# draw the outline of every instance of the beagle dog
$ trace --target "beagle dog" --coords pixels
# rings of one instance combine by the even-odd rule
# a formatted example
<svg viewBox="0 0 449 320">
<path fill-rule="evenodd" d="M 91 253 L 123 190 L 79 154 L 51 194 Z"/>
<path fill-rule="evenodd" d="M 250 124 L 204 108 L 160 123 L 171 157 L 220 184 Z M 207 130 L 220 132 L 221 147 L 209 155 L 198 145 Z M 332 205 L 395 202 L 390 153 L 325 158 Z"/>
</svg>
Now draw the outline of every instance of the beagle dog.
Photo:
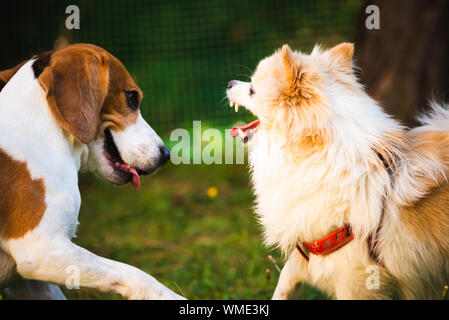
<svg viewBox="0 0 449 320">
<path fill-rule="evenodd" d="M 169 159 L 169 153 L 160 138 L 142 117 L 139 111 L 142 93 L 120 61 L 102 48 L 89 44 L 75 44 L 59 50 L 45 53 L 22 63 L 14 68 L 0 72 L 0 286 L 6 294 L 16 298 L 39 299 L 65 299 L 58 285 L 64 285 L 74 269 L 79 277 L 79 285 L 118 293 L 130 299 L 183 299 L 150 276 L 134 267 L 97 256 L 71 242 L 76 230 L 81 199 L 78 184 L 78 170 L 89 170 L 109 181 L 119 185 L 131 182 L 138 189 L 141 175 L 152 173 Z"/>
</svg>

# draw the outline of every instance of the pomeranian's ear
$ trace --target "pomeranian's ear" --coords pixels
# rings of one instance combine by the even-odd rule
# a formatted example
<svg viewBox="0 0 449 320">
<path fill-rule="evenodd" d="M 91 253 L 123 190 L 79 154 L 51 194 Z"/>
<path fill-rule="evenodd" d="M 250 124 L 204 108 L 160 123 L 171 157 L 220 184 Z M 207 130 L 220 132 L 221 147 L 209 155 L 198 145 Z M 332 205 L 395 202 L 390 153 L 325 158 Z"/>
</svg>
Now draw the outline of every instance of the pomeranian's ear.
<svg viewBox="0 0 449 320">
<path fill-rule="evenodd" d="M 284 68 L 286 85 L 285 90 L 285 95 L 292 97 L 310 99 L 316 95 L 316 92 L 320 86 L 319 81 L 319 77 L 316 72 L 303 70 L 303 66 L 288 45 L 284 44 L 281 50 L 283 64 Z"/>
<path fill-rule="evenodd" d="M 292 51 L 288 44 L 284 44 L 281 49 L 283 65 L 284 65 L 284 69 L 287 83 L 291 84 L 299 74 L 299 67 L 298 63 L 295 59 Z"/>
<path fill-rule="evenodd" d="M 351 67 L 352 58 L 354 53 L 354 44 L 352 43 L 341 43 L 330 49 L 331 54 L 338 58 L 345 65 L 349 67 Z"/>
</svg>

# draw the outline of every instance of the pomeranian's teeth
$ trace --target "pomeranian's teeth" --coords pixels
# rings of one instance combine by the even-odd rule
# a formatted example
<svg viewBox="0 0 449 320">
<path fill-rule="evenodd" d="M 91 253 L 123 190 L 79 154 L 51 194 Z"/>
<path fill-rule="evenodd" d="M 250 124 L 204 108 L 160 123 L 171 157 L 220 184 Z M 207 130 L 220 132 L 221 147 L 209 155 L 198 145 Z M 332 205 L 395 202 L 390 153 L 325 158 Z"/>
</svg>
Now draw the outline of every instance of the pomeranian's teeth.
<svg viewBox="0 0 449 320">
<path fill-rule="evenodd" d="M 234 102 L 230 102 L 230 107 L 232 108 L 234 106 Z"/>
<path fill-rule="evenodd" d="M 235 112 L 238 112 L 239 106 L 239 104 L 235 104 Z"/>
</svg>

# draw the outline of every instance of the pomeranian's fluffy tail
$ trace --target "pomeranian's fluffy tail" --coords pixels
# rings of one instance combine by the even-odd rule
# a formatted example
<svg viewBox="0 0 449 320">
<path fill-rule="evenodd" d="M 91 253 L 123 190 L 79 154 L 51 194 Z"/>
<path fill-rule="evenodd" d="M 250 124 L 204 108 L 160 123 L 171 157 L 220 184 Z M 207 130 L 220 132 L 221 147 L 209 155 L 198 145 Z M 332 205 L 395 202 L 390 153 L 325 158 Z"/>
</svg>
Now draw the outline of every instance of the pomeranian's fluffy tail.
<svg viewBox="0 0 449 320">
<path fill-rule="evenodd" d="M 431 100 L 429 110 L 424 114 L 420 115 L 417 119 L 423 126 L 415 129 L 421 129 L 427 131 L 449 131 L 449 104 L 441 104 Z"/>
</svg>

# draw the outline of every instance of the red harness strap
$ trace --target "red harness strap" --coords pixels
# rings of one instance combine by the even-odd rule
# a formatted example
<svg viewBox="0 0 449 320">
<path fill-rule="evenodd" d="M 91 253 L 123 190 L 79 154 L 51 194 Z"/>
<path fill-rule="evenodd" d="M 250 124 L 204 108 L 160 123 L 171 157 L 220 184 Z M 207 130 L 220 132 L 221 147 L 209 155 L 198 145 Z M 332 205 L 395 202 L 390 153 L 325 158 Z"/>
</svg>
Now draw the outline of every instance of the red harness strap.
<svg viewBox="0 0 449 320">
<path fill-rule="evenodd" d="M 301 244 L 308 249 L 310 253 L 317 255 L 322 255 L 327 254 L 341 247 L 354 238 L 350 225 L 347 224 L 328 235 L 318 240 L 308 243 Z M 385 197 L 382 202 L 384 202 L 382 212 L 377 230 L 368 237 L 367 242 L 370 256 L 373 260 L 382 265 L 379 255 L 379 248 L 377 247 L 379 235 L 381 229 L 385 211 Z M 399 157 L 396 155 L 395 159 L 391 159 L 388 162 L 379 152 L 375 152 L 382 162 L 391 179 L 393 178 L 394 170 L 397 166 L 397 162 L 399 161 Z M 309 261 L 309 258 L 302 248 L 300 244 L 295 244 L 298 251 L 305 260 Z"/>
<path fill-rule="evenodd" d="M 350 225 L 344 225 L 344 226 L 336 230 L 324 237 L 315 241 L 309 243 L 305 242 L 303 244 L 309 251 L 311 254 L 320 255 L 324 255 L 329 253 L 339 248 L 344 245 L 350 241 L 354 238 Z M 298 244 L 296 247 L 300 254 L 301 254 L 308 262 L 309 258 Z"/>
</svg>

